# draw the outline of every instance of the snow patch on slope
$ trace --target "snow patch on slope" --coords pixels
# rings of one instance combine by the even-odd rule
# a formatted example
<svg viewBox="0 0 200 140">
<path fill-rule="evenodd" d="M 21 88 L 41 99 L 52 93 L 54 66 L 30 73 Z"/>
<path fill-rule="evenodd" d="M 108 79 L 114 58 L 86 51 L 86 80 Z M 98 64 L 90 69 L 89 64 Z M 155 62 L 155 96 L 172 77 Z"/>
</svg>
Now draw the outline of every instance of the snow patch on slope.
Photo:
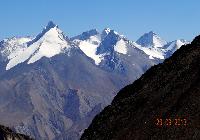
<svg viewBox="0 0 200 140">
<path fill-rule="evenodd" d="M 15 37 L 10 39 L 5 39 L 3 40 L 4 42 L 3 46 L 5 47 L 1 50 L 1 52 L 5 58 L 6 57 L 9 60 L 13 58 L 22 52 L 23 52 L 23 50 L 27 47 L 26 44 L 28 42 L 32 39 L 27 37 L 25 37 L 19 38 Z"/>
<path fill-rule="evenodd" d="M 153 47 L 158 48 L 158 47 L 162 47 L 167 44 L 167 42 L 159 37 L 160 36 L 154 35 L 153 38 Z"/>
<path fill-rule="evenodd" d="M 101 55 L 97 55 L 96 53 L 98 45 L 99 47 L 100 41 L 100 37 L 96 35 L 94 36 L 92 36 L 88 39 L 83 41 L 79 40 L 76 40 L 74 41 L 79 42 L 79 46 L 78 44 L 79 47 L 86 55 L 94 60 L 96 65 L 100 65 L 98 64 L 100 63 L 102 59 Z"/>
<path fill-rule="evenodd" d="M 134 42 L 132 44 L 136 47 L 141 50 L 148 55 L 149 55 L 149 59 L 153 59 L 156 58 L 160 59 L 164 59 L 164 50 L 163 49 L 151 48 L 144 47 Z"/>
<path fill-rule="evenodd" d="M 114 50 L 119 53 L 123 54 L 127 54 L 127 47 L 125 41 L 122 39 L 118 41 L 114 47 Z"/>
<path fill-rule="evenodd" d="M 36 47 L 31 47 L 24 50 L 19 54 L 15 57 L 9 61 L 6 67 L 6 70 L 8 70 L 19 64 L 24 62 L 36 51 L 37 47 L 35 46 Z"/>
<path fill-rule="evenodd" d="M 153 59 L 156 58 L 160 59 L 164 59 L 164 52 L 161 51 L 154 48 L 148 48 L 142 47 L 141 50 L 143 50 L 148 56 L 149 54 L 149 59 Z"/>
</svg>

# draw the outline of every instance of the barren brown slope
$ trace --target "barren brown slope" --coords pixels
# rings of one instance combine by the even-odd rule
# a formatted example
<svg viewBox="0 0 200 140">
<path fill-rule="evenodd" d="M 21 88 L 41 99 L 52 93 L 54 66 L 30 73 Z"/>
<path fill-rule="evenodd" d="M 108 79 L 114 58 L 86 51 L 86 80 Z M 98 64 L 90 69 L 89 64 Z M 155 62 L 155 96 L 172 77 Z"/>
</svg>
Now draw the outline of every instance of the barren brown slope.
<svg viewBox="0 0 200 140">
<path fill-rule="evenodd" d="M 190 140 L 194 139 L 196 140 L 200 139 L 200 36 L 197 36 L 190 45 L 183 46 L 162 64 L 153 67 L 132 84 L 127 86 L 120 91 L 110 106 L 106 107 L 100 114 L 96 116 L 92 123 L 82 136 L 82 140 L 123 140 L 168 139 L 181 139 Z M 157 119 L 162 119 L 162 125 Z"/>
</svg>

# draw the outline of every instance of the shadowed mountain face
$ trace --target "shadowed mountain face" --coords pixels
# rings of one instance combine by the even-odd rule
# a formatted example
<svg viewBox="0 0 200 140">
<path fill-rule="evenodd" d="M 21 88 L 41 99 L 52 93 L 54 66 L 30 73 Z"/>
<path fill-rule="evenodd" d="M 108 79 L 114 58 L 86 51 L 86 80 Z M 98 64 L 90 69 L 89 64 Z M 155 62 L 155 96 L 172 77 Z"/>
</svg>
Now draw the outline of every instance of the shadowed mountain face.
<svg viewBox="0 0 200 140">
<path fill-rule="evenodd" d="M 101 111 L 103 107 L 109 104 L 115 94 L 114 92 L 120 84 L 124 85 L 128 79 L 120 77 L 116 74 L 110 74 L 101 70 L 96 67 L 85 58 L 85 56 L 75 51 L 73 56 L 68 56 L 65 54 L 57 56 L 50 60 L 46 58 L 44 58 L 37 62 L 31 65 L 20 65 L 14 69 L 6 72 L 0 79 L 0 86 L 1 88 L 0 93 L 1 97 L 0 102 L 0 122 L 7 126 L 14 127 L 19 132 L 33 136 L 37 139 L 56 139 L 61 134 L 65 135 L 70 139 L 78 138 L 81 132 L 82 128 L 85 128 L 96 114 Z M 109 94 L 99 94 L 109 92 L 111 88 L 115 90 Z M 107 85 L 104 84 L 105 80 Z M 89 66 L 90 70 L 87 70 Z M 120 81 L 120 83 L 114 81 Z"/>
<path fill-rule="evenodd" d="M 200 35 L 194 39 L 192 43 L 184 46 L 173 54 L 173 56 L 166 60 L 163 63 L 153 67 L 132 84 L 122 89 L 114 99 L 111 105 L 105 108 L 100 114 L 96 116 L 89 128 L 85 130 L 81 140 L 100 140 L 104 139 L 113 140 L 132 139 L 136 140 L 155 139 L 183 139 L 187 140 L 192 139 L 200 139 Z"/>
<path fill-rule="evenodd" d="M 27 136 L 13 132 L 12 130 L 7 127 L 1 126 L 0 124 L 0 140 L 33 140 L 33 139 Z"/>
</svg>

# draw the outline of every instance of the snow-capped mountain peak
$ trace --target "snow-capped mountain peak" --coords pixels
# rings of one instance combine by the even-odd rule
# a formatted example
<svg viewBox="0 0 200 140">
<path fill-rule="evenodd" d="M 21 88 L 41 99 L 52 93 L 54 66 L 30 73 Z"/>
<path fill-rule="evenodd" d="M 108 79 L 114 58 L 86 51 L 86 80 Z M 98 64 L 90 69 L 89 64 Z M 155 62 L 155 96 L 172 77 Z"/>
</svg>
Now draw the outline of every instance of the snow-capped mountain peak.
<svg viewBox="0 0 200 140">
<path fill-rule="evenodd" d="M 42 57 L 44 56 L 47 57 L 51 57 L 55 55 L 60 53 L 64 48 L 69 47 L 68 43 L 65 39 L 65 36 L 64 36 L 62 31 L 56 26 L 52 23 L 50 22 L 48 25 L 48 26 L 45 28 L 49 30 L 36 42 L 29 46 L 29 48 L 35 48 L 34 50 L 38 51 L 29 59 L 28 64 L 31 63 L 33 63 L 38 60 Z M 48 27 L 50 27 L 49 29 L 47 28 Z"/>
<path fill-rule="evenodd" d="M 156 58 L 160 59 L 164 59 L 166 57 L 164 56 L 166 51 L 165 51 L 163 47 L 168 43 L 154 32 L 152 31 L 151 31 L 147 33 L 146 33 L 139 38 L 136 42 L 139 46 L 137 47 L 142 50 L 148 55 L 149 55 L 149 58 L 152 59 Z"/>
<path fill-rule="evenodd" d="M 100 33 L 96 30 L 95 29 L 84 32 L 80 35 L 76 36 L 72 38 L 71 39 L 87 56 L 94 60 L 96 65 L 99 65 L 102 60 L 103 60 L 105 55 L 108 55 L 113 53 L 114 51 L 122 54 L 126 54 L 127 52 L 127 45 L 125 41 L 124 40 L 123 36 L 118 33 L 114 30 L 111 30 L 110 28 L 106 28 Z"/>
<path fill-rule="evenodd" d="M 182 39 L 173 41 L 168 43 L 156 34 L 155 32 L 151 31 L 148 33 L 146 33 L 137 40 L 136 43 L 139 45 L 135 45 L 140 49 L 143 50 L 148 56 L 149 54 L 149 58 L 152 59 L 156 58 L 160 59 L 164 59 L 169 57 L 178 49 L 183 45 L 188 44 L 189 42 L 185 40 Z"/>
<path fill-rule="evenodd" d="M 49 21 L 47 25 L 47 26 L 44 27 L 41 33 L 40 33 L 31 41 L 26 44 L 29 46 L 35 42 L 36 42 L 48 32 L 52 29 L 54 28 L 55 29 L 59 32 L 61 32 L 58 34 L 62 34 L 62 31 L 58 28 L 58 24 L 57 26 L 53 21 Z M 64 35 L 62 35 L 63 37 L 61 38 L 65 38 Z"/>
<path fill-rule="evenodd" d="M 174 51 L 178 49 L 183 45 L 188 42 L 185 40 L 180 39 L 179 41 L 179 39 L 174 41 L 173 41 L 169 43 L 167 43 L 169 44 L 165 46 L 168 47 L 165 49 L 173 51 L 172 50 Z"/>
<path fill-rule="evenodd" d="M 49 22 L 48 24 L 39 35 L 38 35 L 31 41 L 27 43 L 27 45 L 28 47 L 23 49 L 23 52 L 22 52 L 13 58 L 9 61 L 6 67 L 6 70 L 8 70 L 13 67 L 28 60 L 27 64 L 28 63 L 29 64 L 33 63 L 37 61 L 43 57 L 47 57 L 49 58 L 58 54 L 70 47 L 70 46 L 63 33 L 58 27 L 58 26 L 53 23 L 54 22 Z"/>
<path fill-rule="evenodd" d="M 168 57 L 172 55 L 176 50 L 180 49 L 181 46 L 185 45 L 190 43 L 190 42 L 183 39 L 180 39 L 170 42 L 164 46 L 164 48 L 166 51 L 166 56 Z"/>
<path fill-rule="evenodd" d="M 156 34 L 155 32 L 151 31 L 148 33 L 146 33 L 137 40 L 136 43 L 144 47 L 145 47 L 152 48 L 150 47 L 158 48 L 162 47 L 167 44 L 167 42 Z"/>
</svg>

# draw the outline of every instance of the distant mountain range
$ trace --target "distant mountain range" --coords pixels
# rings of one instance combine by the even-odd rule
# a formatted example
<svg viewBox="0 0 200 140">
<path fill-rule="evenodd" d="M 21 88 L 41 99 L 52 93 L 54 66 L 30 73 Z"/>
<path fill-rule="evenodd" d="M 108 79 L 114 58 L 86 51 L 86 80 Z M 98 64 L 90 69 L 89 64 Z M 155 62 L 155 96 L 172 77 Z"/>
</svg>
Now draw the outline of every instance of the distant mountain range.
<svg viewBox="0 0 200 140">
<path fill-rule="evenodd" d="M 110 103 L 120 89 L 126 85 L 131 83 L 137 79 L 147 70 L 152 66 L 161 62 L 165 59 L 169 57 L 178 49 L 183 45 L 190 43 L 182 39 L 170 42 L 166 42 L 154 32 L 150 32 L 145 34 L 135 42 L 129 40 L 115 31 L 107 28 L 100 32 L 94 29 L 89 31 L 84 32 L 80 35 L 70 38 L 65 35 L 52 21 L 35 37 L 16 37 L 5 39 L 0 42 L 0 124 L 14 128 L 17 132 L 32 136 L 37 139 L 47 139 L 51 140 L 66 139 L 79 139 L 84 130 L 90 123 L 94 116 Z"/>
<path fill-rule="evenodd" d="M 191 43 L 183 46 L 178 50 L 168 59 L 167 59 L 161 64 L 156 65 L 151 68 L 137 80 L 131 84 L 123 88 L 117 95 L 112 102 L 112 104 L 108 106 L 99 114 L 95 117 L 88 129 L 85 130 L 80 140 L 102 140 L 106 139 L 111 140 L 148 140 L 152 139 L 159 140 L 196 140 L 200 139 L 200 62 L 200 36 L 197 36 Z M 163 44 L 162 42 L 157 44 Z"/>
</svg>

